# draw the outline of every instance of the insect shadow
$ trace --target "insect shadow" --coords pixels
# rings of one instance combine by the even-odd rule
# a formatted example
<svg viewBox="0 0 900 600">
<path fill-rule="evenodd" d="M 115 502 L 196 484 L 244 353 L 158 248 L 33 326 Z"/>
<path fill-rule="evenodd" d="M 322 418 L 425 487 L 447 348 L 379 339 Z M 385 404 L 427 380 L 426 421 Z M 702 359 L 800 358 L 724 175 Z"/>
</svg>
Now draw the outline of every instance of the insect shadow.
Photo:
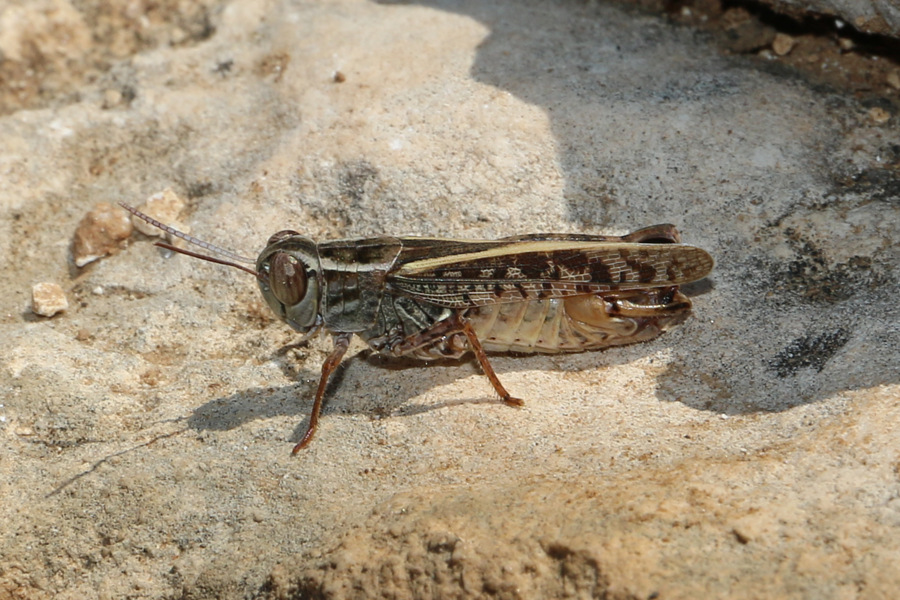
<svg viewBox="0 0 900 600">
<path fill-rule="evenodd" d="M 410 400 L 473 376 L 484 377 L 471 354 L 458 359 L 442 359 L 427 361 L 404 357 L 389 357 L 364 349 L 344 360 L 329 380 L 322 414 L 365 414 L 375 419 L 409 417 L 445 408 L 471 404 L 502 404 L 485 378 L 481 391 L 467 398 L 455 394 L 450 398 L 417 403 Z M 320 371 L 298 367 L 299 359 L 292 353 L 303 348 L 296 344 L 289 344 L 278 350 L 272 357 L 284 375 L 298 383 L 277 387 L 254 387 L 211 400 L 196 409 L 186 420 L 187 427 L 200 431 L 229 431 L 252 421 L 282 416 L 295 416 L 300 419 L 289 439 L 300 439 L 307 427 Z M 655 343 L 581 353 L 550 355 L 507 353 L 492 353 L 492 362 L 500 378 L 516 380 L 515 389 L 527 406 L 533 403 L 551 401 L 529 394 L 527 371 L 550 371 L 567 372 L 611 369 L 639 358 L 645 352 L 654 352 Z"/>
</svg>

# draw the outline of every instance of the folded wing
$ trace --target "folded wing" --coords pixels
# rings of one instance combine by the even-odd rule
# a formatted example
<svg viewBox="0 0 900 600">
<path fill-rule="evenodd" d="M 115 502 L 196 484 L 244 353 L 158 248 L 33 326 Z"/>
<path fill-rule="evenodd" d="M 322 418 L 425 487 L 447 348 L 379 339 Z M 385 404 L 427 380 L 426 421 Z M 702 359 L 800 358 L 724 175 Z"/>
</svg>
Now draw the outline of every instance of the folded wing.
<svg viewBox="0 0 900 600">
<path fill-rule="evenodd" d="M 640 243 L 589 239 L 586 235 L 575 239 L 531 239 L 524 236 L 516 239 L 478 242 L 447 240 L 404 239 L 404 248 L 386 279 L 386 284 L 391 291 L 437 305 L 460 308 L 490 304 L 579 295 L 610 291 L 676 286 L 704 278 L 713 268 L 713 259 L 701 248 L 675 243 Z"/>
</svg>

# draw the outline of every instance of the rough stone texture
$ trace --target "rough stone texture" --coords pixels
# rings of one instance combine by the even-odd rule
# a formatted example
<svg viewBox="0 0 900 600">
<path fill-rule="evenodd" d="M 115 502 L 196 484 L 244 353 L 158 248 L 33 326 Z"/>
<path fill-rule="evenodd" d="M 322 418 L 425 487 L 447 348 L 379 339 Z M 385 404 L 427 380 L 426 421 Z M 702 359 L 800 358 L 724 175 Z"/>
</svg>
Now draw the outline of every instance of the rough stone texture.
<svg viewBox="0 0 900 600">
<path fill-rule="evenodd" d="M 896 0 L 761 0 L 763 4 L 768 5 L 774 10 L 800 17 L 811 14 L 832 15 L 841 19 L 860 31 L 871 34 L 884 35 L 894 37 L 900 37 L 900 3 Z"/>
<path fill-rule="evenodd" d="M 862 452 L 879 451 L 864 440 L 876 429 L 879 435 L 894 435 L 900 414 L 897 401 L 882 392 L 872 409 L 889 411 L 857 420 L 838 419 L 811 436 L 801 435 L 790 445 L 798 460 L 786 463 L 781 452 L 755 452 L 742 463 L 710 457 L 675 460 L 663 468 L 641 468 L 612 480 L 588 476 L 575 482 L 557 479 L 551 472 L 537 480 L 399 494 L 377 508 L 363 526 L 348 533 L 335 548 L 324 554 L 308 554 L 301 563 L 315 565 L 302 570 L 285 564 L 273 570 L 262 598 L 334 598 L 359 597 L 436 598 L 470 596 L 518 598 L 696 598 L 847 597 L 892 598 L 900 581 L 891 525 L 871 532 L 869 519 L 848 518 L 846 511 L 860 492 L 890 476 L 891 462 L 869 470 L 861 465 L 843 470 L 844 484 L 828 496 L 804 491 L 819 488 L 834 470 L 821 468 L 820 459 L 827 446 L 852 444 Z M 858 544 L 864 537 L 887 546 L 862 549 Z"/>
<path fill-rule="evenodd" d="M 20 110 L 22 96 L 2 98 L 0 167 L 0 598 L 185 598 L 418 596 L 521 597 L 889 597 L 897 589 L 900 552 L 900 397 L 898 127 L 890 102 L 875 119 L 870 106 L 747 59 L 723 57 L 690 30 L 606 5 L 459 2 L 383 5 L 354 0 L 313 3 L 237 0 L 225 4 L 178 2 L 180 21 L 125 12 L 72 18 L 74 54 L 125 57 L 94 78 L 86 68 L 71 89 Z M 78 269 L 69 244 L 81 218 L 98 203 L 135 202 L 170 187 L 188 203 L 182 217 L 196 236 L 248 255 L 260 250 L 271 233 L 289 227 L 318 239 L 395 233 L 479 237 L 546 231 L 620 234 L 656 222 L 671 222 L 718 259 L 712 278 L 692 288 L 696 317 L 652 343 L 572 356 L 497 356 L 492 363 L 525 409 L 502 406 L 471 362 L 426 365 L 367 356 L 356 344 L 330 393 L 317 439 L 296 458 L 288 452 L 303 430 L 328 339 L 293 348 L 296 336 L 271 317 L 248 274 L 161 252 L 137 233 L 125 250 Z M 36 281 L 62 281 L 71 308 L 50 321 L 30 312 L 30 289 Z M 114 17 L 147 28 L 148 38 L 109 35 Z M 37 44 L 38 55 L 67 52 Z"/>
</svg>

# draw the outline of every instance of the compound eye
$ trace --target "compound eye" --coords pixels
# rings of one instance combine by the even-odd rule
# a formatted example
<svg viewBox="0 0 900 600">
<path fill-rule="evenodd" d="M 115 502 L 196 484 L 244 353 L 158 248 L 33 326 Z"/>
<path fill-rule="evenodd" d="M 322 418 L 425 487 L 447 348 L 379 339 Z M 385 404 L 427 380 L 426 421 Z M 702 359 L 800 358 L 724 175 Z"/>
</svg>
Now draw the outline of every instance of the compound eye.
<svg viewBox="0 0 900 600">
<path fill-rule="evenodd" d="M 267 245 L 271 245 L 293 236 L 300 234 L 296 231 L 290 230 L 282 230 L 272 235 L 269 239 Z"/>
<path fill-rule="evenodd" d="M 284 305 L 290 307 L 295 305 L 303 299 L 307 291 L 308 282 L 304 264 L 285 252 L 277 252 L 271 257 L 270 264 L 268 282 L 273 295 Z"/>
</svg>

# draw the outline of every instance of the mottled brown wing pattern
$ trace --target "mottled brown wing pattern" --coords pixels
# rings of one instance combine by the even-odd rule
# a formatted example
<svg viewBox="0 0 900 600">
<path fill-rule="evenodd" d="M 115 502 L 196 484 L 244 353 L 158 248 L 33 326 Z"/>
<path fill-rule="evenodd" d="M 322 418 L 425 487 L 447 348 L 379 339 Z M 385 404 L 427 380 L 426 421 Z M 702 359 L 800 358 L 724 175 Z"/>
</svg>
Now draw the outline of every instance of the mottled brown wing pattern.
<svg viewBox="0 0 900 600">
<path fill-rule="evenodd" d="M 602 240 L 594 241 L 564 239 L 518 240 L 491 244 L 477 241 L 469 249 L 457 242 L 452 253 L 445 253 L 436 245 L 434 256 L 425 256 L 421 246 L 417 246 L 412 261 L 403 251 L 385 281 L 390 291 L 449 308 L 461 308 L 528 300 L 572 296 L 619 290 L 631 290 L 680 285 L 703 278 L 712 270 L 713 262 L 708 253 L 696 247 L 671 243 L 638 243 Z"/>
</svg>

